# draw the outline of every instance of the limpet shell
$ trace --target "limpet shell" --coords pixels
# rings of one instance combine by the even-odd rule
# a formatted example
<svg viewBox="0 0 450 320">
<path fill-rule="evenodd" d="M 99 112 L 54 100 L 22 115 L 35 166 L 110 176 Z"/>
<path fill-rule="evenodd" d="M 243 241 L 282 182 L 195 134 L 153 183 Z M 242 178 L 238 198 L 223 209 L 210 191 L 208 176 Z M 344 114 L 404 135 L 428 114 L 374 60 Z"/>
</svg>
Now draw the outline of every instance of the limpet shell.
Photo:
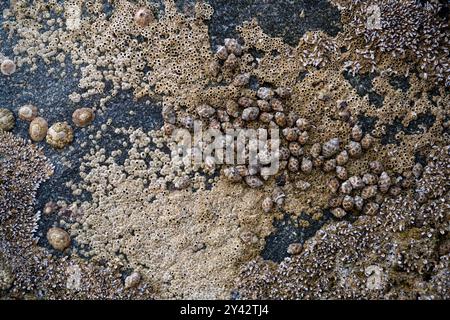
<svg viewBox="0 0 450 320">
<path fill-rule="evenodd" d="M 46 138 L 47 143 L 53 147 L 59 149 L 63 148 L 72 142 L 74 137 L 73 130 L 67 122 L 59 122 L 52 125 L 48 130 Z"/>
</svg>

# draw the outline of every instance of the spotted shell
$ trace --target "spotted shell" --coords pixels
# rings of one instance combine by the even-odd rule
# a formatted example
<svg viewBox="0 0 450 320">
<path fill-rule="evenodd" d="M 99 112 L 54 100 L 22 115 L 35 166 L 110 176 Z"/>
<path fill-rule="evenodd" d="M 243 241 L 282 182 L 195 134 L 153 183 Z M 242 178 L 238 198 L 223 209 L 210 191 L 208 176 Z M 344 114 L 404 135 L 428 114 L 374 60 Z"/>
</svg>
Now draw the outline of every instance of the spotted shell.
<svg viewBox="0 0 450 320">
<path fill-rule="evenodd" d="M 270 104 L 271 108 L 275 111 L 283 112 L 284 110 L 283 103 L 279 100 L 274 98 L 270 100 Z M 292 124 L 289 125 L 293 125 L 293 122 Z"/>
<path fill-rule="evenodd" d="M 250 176 L 246 176 L 244 179 L 248 186 L 252 188 L 258 188 L 262 187 L 264 183 L 263 183 L 261 179 L 256 176 L 254 176 L 248 175 Z"/>
<path fill-rule="evenodd" d="M 347 195 L 343 197 L 342 204 L 343 209 L 347 211 L 347 212 L 350 211 L 354 208 L 354 201 L 353 197 Z"/>
<path fill-rule="evenodd" d="M 307 158 L 304 157 L 302 160 L 301 165 L 301 171 L 305 173 L 310 173 L 312 170 L 313 166 L 312 161 Z"/>
<path fill-rule="evenodd" d="M 361 147 L 365 150 L 366 150 L 370 149 L 374 142 L 374 138 L 369 134 L 367 134 L 362 138 L 361 143 Z"/>
<path fill-rule="evenodd" d="M 288 161 L 288 170 L 295 173 L 299 171 L 300 169 L 300 164 L 298 159 L 294 157 L 290 157 Z"/>
<path fill-rule="evenodd" d="M 245 121 L 252 121 L 257 119 L 259 115 L 259 108 L 257 107 L 248 107 L 243 110 L 241 118 Z"/>
<path fill-rule="evenodd" d="M 350 141 L 347 148 L 349 156 L 353 158 L 358 158 L 360 155 L 361 157 L 362 151 L 361 144 L 357 142 L 353 141 Z"/>
<path fill-rule="evenodd" d="M 373 161 L 369 163 L 369 167 L 372 173 L 376 174 L 378 175 L 379 173 L 380 175 L 383 170 L 383 165 L 378 161 Z"/>
<path fill-rule="evenodd" d="M 361 177 L 357 176 L 351 176 L 348 181 L 350 182 L 354 190 L 355 189 L 360 189 L 364 187 L 365 185 Z"/>
<path fill-rule="evenodd" d="M 271 197 L 266 197 L 262 202 L 262 208 L 264 212 L 268 213 L 272 210 L 273 206 L 273 202 Z"/>
<path fill-rule="evenodd" d="M 298 138 L 299 133 L 298 128 L 286 128 L 282 130 L 282 132 L 287 141 L 293 142 L 291 141 L 296 141 Z"/>
<path fill-rule="evenodd" d="M 388 191 L 391 185 L 391 179 L 387 173 L 386 172 L 382 172 L 378 180 L 378 185 L 380 192 L 385 193 Z"/>
<path fill-rule="evenodd" d="M 204 104 L 202 105 L 201 105 L 197 108 L 197 112 L 200 117 L 207 119 L 211 117 L 215 114 L 216 110 L 212 107 L 208 105 Z"/>
<path fill-rule="evenodd" d="M 260 114 L 259 119 L 261 122 L 266 123 L 266 124 L 271 122 L 273 118 L 273 115 L 272 114 L 267 112 L 264 112 Z"/>
<path fill-rule="evenodd" d="M 257 100 L 257 104 L 261 111 L 267 112 L 271 111 L 271 107 L 268 101 L 264 100 Z"/>
<path fill-rule="evenodd" d="M 290 156 L 290 150 L 288 148 L 284 147 L 280 147 L 279 151 L 278 152 L 280 161 L 281 160 L 288 160 Z"/>
<path fill-rule="evenodd" d="M 373 202 L 370 202 L 365 205 L 363 210 L 364 214 L 371 216 L 373 216 L 377 214 L 379 209 L 379 205 L 377 203 Z"/>
<path fill-rule="evenodd" d="M 321 151 L 322 147 L 321 147 L 320 143 L 317 143 L 313 144 L 313 145 L 310 150 L 310 153 L 313 158 L 316 158 L 320 156 Z"/>
<path fill-rule="evenodd" d="M 328 183 L 327 185 L 330 190 L 332 193 L 336 193 L 339 189 L 340 185 L 339 181 L 335 178 L 332 178 Z"/>
<path fill-rule="evenodd" d="M 260 87 L 257 92 L 257 96 L 261 99 L 266 100 L 270 100 L 274 95 L 274 94 L 273 90 L 267 87 Z"/>
<path fill-rule="evenodd" d="M 238 42 L 236 39 L 232 39 L 228 38 L 224 40 L 225 47 L 226 47 L 228 52 L 232 53 L 237 56 L 240 56 L 242 53 L 242 47 Z"/>
<path fill-rule="evenodd" d="M 47 239 L 50 245 L 55 249 L 61 251 L 63 251 L 70 246 L 71 238 L 70 240 L 70 235 L 64 230 L 60 228 L 56 227 L 53 227 L 48 230 L 47 235 Z"/>
<path fill-rule="evenodd" d="M 341 184 L 340 191 L 343 194 L 349 194 L 351 193 L 353 189 L 352 185 L 348 179 L 347 181 L 345 181 Z"/>
<path fill-rule="evenodd" d="M 275 115 L 275 122 L 278 126 L 282 127 L 285 127 L 287 123 L 286 115 L 282 112 L 276 112 Z"/>
<path fill-rule="evenodd" d="M 331 209 L 331 213 L 337 218 L 343 218 L 347 213 L 344 209 L 340 208 L 336 208 L 332 210 Z"/>
<path fill-rule="evenodd" d="M 323 144 L 322 149 L 322 154 L 325 158 L 329 158 L 338 153 L 339 151 L 340 143 L 340 139 L 338 138 L 334 138 L 330 140 Z"/>
<path fill-rule="evenodd" d="M 326 161 L 325 161 L 323 165 L 323 171 L 326 172 L 330 172 L 334 170 L 335 170 L 336 166 L 336 160 L 334 159 L 330 159 Z"/>
<path fill-rule="evenodd" d="M 299 143 L 295 142 L 291 142 L 288 147 L 290 152 L 293 156 L 298 157 L 302 155 L 303 155 L 303 149 Z"/>
<path fill-rule="evenodd" d="M 299 136 L 298 138 L 298 142 L 303 145 L 307 143 L 309 139 L 309 135 L 307 131 L 303 131 Z"/>
<path fill-rule="evenodd" d="M 336 176 L 341 180 L 347 180 L 348 176 L 348 174 L 346 168 L 341 166 L 336 166 Z"/>
<path fill-rule="evenodd" d="M 275 90 L 275 91 L 278 96 L 283 99 L 289 98 L 291 96 L 292 92 L 292 88 L 288 87 L 280 87 Z"/>
<path fill-rule="evenodd" d="M 15 124 L 15 118 L 13 113 L 9 110 L 5 108 L 0 108 L 0 130 L 7 131 L 8 131 L 12 130 Z"/>
<path fill-rule="evenodd" d="M 47 121 L 43 118 L 41 117 L 37 117 L 31 121 L 28 132 L 32 141 L 39 142 L 45 139 L 48 129 L 48 125 Z"/>
<path fill-rule="evenodd" d="M 356 210 L 361 211 L 363 210 L 364 203 L 364 199 L 363 198 L 359 196 L 355 196 L 354 199 L 354 205 Z"/>
<path fill-rule="evenodd" d="M 362 129 L 357 125 L 356 125 L 352 128 L 351 135 L 352 140 L 357 141 L 357 142 L 361 140 L 363 135 Z"/>
<path fill-rule="evenodd" d="M 147 27 L 150 23 L 154 21 L 155 19 L 153 12 L 150 9 L 143 7 L 136 11 L 134 18 L 135 23 L 140 27 Z"/>
<path fill-rule="evenodd" d="M 367 185 L 373 185 L 377 184 L 378 180 L 377 176 L 373 175 L 375 174 L 365 173 L 362 178 L 364 183 Z"/>
<path fill-rule="evenodd" d="M 229 168 L 225 168 L 223 172 L 225 177 L 231 181 L 234 182 L 238 182 L 238 181 L 242 180 L 242 176 L 240 175 L 239 170 L 235 167 L 227 167 Z"/>
<path fill-rule="evenodd" d="M 35 118 L 36 118 L 38 114 L 38 110 L 36 106 L 29 104 L 28 104 L 19 108 L 18 113 L 19 118 L 22 120 L 27 121 L 31 121 Z"/>
<path fill-rule="evenodd" d="M 221 60 L 226 60 L 228 57 L 228 52 L 225 46 L 219 46 L 217 49 L 216 54 L 217 58 Z"/>
<path fill-rule="evenodd" d="M 303 118 L 298 118 L 296 122 L 296 125 L 300 130 L 305 131 L 309 130 L 310 127 L 309 122 L 307 119 Z"/>
<path fill-rule="evenodd" d="M 376 185 L 372 185 L 374 186 L 366 186 L 361 192 L 361 196 L 364 200 L 369 199 L 375 197 L 377 193 L 377 189 L 378 189 Z"/>
<path fill-rule="evenodd" d="M 54 124 L 49 128 L 47 133 L 46 140 L 52 147 L 59 149 L 63 148 L 72 142 L 74 137 L 72 128 L 70 126 L 67 122 L 59 122 Z"/>
<path fill-rule="evenodd" d="M 337 165 L 341 166 L 345 165 L 348 161 L 349 159 L 348 152 L 346 150 L 342 150 L 336 157 L 336 159 Z"/>
<path fill-rule="evenodd" d="M 245 86 L 249 83 L 250 79 L 250 74 L 248 73 L 243 73 L 245 74 L 240 74 L 235 77 L 233 81 L 233 85 L 237 87 L 241 87 Z"/>
<path fill-rule="evenodd" d="M 76 110 L 75 110 L 72 115 L 72 120 L 77 127 L 85 127 L 92 123 L 95 117 L 93 110 L 90 108 L 80 108 Z"/>
<path fill-rule="evenodd" d="M 251 107 L 255 105 L 255 101 L 251 98 L 245 96 L 238 98 L 238 103 L 241 107 L 246 108 Z"/>
</svg>

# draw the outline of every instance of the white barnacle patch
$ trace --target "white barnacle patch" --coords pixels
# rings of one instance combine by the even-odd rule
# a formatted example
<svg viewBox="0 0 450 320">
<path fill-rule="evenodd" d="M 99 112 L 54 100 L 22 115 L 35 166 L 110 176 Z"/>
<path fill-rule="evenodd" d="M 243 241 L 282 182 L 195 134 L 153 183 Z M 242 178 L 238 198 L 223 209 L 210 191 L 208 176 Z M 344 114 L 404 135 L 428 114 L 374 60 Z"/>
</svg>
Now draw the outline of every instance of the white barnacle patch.
<svg viewBox="0 0 450 320">
<path fill-rule="evenodd" d="M 70 1 L 69 2 L 65 4 L 65 9 L 66 25 L 67 29 L 72 31 L 81 29 L 81 13 L 82 13 L 80 5 L 74 2 Z"/>
<path fill-rule="evenodd" d="M 382 268 L 376 265 L 370 265 L 372 266 L 368 266 L 365 270 L 365 273 L 367 277 L 366 286 L 369 290 L 380 290 L 384 288 L 383 272 Z"/>
<path fill-rule="evenodd" d="M 79 266 L 77 265 L 71 265 L 67 267 L 66 272 L 67 275 L 66 288 L 70 290 L 80 290 L 81 286 L 81 270 Z"/>
</svg>

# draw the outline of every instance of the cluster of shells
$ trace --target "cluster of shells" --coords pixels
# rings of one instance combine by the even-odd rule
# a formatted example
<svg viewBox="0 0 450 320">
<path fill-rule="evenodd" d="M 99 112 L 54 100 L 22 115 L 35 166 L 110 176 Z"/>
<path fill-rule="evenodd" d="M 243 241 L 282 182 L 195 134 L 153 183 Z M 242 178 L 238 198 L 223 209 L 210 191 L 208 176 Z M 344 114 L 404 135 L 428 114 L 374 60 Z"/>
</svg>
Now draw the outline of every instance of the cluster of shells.
<svg viewBox="0 0 450 320">
<path fill-rule="evenodd" d="M 19 108 L 17 112 L 20 120 L 29 122 L 29 126 L 28 131 L 30 139 L 35 142 L 40 142 L 45 139 L 48 144 L 57 149 L 61 149 L 67 146 L 73 141 L 74 135 L 73 129 L 68 122 L 55 122 L 50 128 L 46 119 L 38 115 L 38 108 L 31 104 L 26 104 Z M 82 108 L 75 110 L 72 116 L 72 122 L 78 127 L 85 127 L 92 123 L 95 117 L 93 110 L 90 108 Z M 0 130 L 7 131 L 11 131 L 15 125 L 16 118 L 13 112 L 5 108 L 0 108 Z"/>
<path fill-rule="evenodd" d="M 360 159 L 374 144 L 375 138 L 368 134 L 364 134 L 362 129 L 348 112 L 346 101 L 338 101 L 338 116 L 352 126 L 349 142 L 344 146 L 343 139 L 336 137 L 322 143 L 311 143 L 309 138 L 315 126 L 306 119 L 289 110 L 292 91 L 289 87 L 272 88 L 267 86 L 260 86 L 255 89 L 250 89 L 250 73 L 238 73 L 235 69 L 244 55 L 244 49 L 236 39 L 226 39 L 224 45 L 218 48 L 216 56 L 219 63 L 214 65 L 219 69 L 216 73 L 235 72 L 231 79 L 231 85 L 239 89 L 240 94 L 234 99 L 227 100 L 217 106 L 206 104 L 199 105 L 194 113 L 177 112 L 169 105 L 163 106 L 164 130 L 169 136 L 178 125 L 192 131 L 195 119 L 199 119 L 210 128 L 224 131 L 228 129 L 249 128 L 279 129 L 281 133 L 280 148 L 270 152 L 271 140 L 267 140 L 266 149 L 259 150 L 257 163 L 223 167 L 222 174 L 234 183 L 244 181 L 250 188 L 262 188 L 270 177 L 264 174 L 264 169 L 275 160 L 279 161 L 278 173 L 284 176 L 310 175 L 315 170 L 334 175 L 327 185 L 332 194 L 327 207 L 335 217 L 342 218 L 349 213 L 373 215 L 378 212 L 380 204 L 386 195 L 398 195 L 403 188 L 410 188 L 412 174 L 398 177 L 390 176 L 379 161 L 370 162 L 370 171 L 360 175 L 348 176 L 346 165 L 353 159 Z M 283 190 L 283 183 L 277 185 L 262 202 L 262 208 L 266 213 L 283 206 L 286 196 Z M 311 187 L 311 183 L 295 178 L 295 187 L 304 192 Z M 206 159 L 205 167 L 215 168 L 214 159 Z M 188 187 L 189 179 L 178 182 L 178 188 Z M 322 98 L 319 94 L 319 99 L 326 99 L 325 94 Z"/>
</svg>

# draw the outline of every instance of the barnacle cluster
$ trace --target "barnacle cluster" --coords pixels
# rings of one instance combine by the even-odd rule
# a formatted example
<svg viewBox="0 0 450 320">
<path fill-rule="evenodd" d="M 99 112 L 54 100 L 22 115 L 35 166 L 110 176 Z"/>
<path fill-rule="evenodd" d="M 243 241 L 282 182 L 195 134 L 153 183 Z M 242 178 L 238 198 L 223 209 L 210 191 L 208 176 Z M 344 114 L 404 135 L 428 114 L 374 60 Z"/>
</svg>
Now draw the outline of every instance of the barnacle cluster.
<svg viewBox="0 0 450 320">
<path fill-rule="evenodd" d="M 444 186 L 449 184 L 449 146 L 442 148 L 434 148 L 428 159 L 423 175 L 418 181 L 415 189 L 397 198 L 384 201 L 377 216 L 362 216 L 352 223 L 344 221 L 328 225 L 318 231 L 316 235 L 305 242 L 301 253 L 287 258 L 277 266 L 274 262 L 256 259 L 242 269 L 238 290 L 244 299 L 325 299 L 329 298 L 338 299 L 379 299 L 383 298 L 402 299 L 448 299 L 450 275 L 448 268 L 449 255 L 447 234 L 449 225 L 448 216 L 450 191 Z M 413 195 L 424 191 L 428 195 L 425 201 L 420 201 Z M 430 184 L 438 181 L 441 187 L 431 188 Z"/>
<path fill-rule="evenodd" d="M 444 4 L 437 1 L 420 1 L 412 0 L 402 1 L 386 0 L 378 1 L 338 0 L 334 2 L 346 7 L 343 11 L 343 21 L 347 23 L 348 32 L 346 40 L 354 44 L 348 53 L 347 67 L 353 71 L 366 70 L 383 72 L 393 69 L 400 73 L 408 74 L 414 71 L 418 72 L 421 78 L 437 83 L 441 83 L 450 86 L 449 43 L 449 33 L 448 16 L 446 17 Z M 390 58 L 391 62 L 385 63 L 386 57 Z"/>
<path fill-rule="evenodd" d="M 35 299 L 44 296 L 48 298 L 119 298 L 151 298 L 153 294 L 151 289 L 146 285 L 124 292 L 124 284 L 120 278 L 121 274 L 117 267 L 90 263 L 76 256 L 61 259 L 51 255 L 47 249 L 36 245 L 38 239 L 36 233 L 41 212 L 34 209 L 36 192 L 40 184 L 49 178 L 53 171 L 53 167 L 38 148 L 11 134 L 0 132 L 0 289 L 2 293 L 8 292 L 6 297 L 15 298 L 21 298 L 26 297 L 26 292 L 36 292 Z M 48 237 L 52 244 L 59 250 L 68 247 L 67 235 L 61 228 L 51 228 Z"/>
<path fill-rule="evenodd" d="M 0 178 L 0 192 L 0 221 L 11 238 L 0 241 L 0 288 L 13 285 L 10 294 L 20 296 L 21 290 L 44 292 L 44 296 L 135 298 L 228 298 L 233 288 L 244 298 L 449 298 L 448 262 L 449 166 L 448 26 L 440 15 L 443 5 L 409 1 L 380 1 L 332 0 L 342 14 L 343 29 L 335 38 L 322 31 L 307 31 L 295 47 L 265 33 L 256 18 L 237 27 L 238 38 L 226 38 L 220 45 L 211 49 L 208 25 L 214 10 L 203 0 L 181 13 L 173 0 L 164 0 L 164 9 L 145 1 L 116 0 L 112 12 L 105 12 L 104 1 L 69 0 L 62 2 L 37 0 L 31 8 L 26 1 L 14 1 L 4 13 L 3 27 L 19 39 L 13 48 L 15 67 L 35 71 L 41 62 L 73 65 L 80 77 L 77 91 L 67 97 L 77 108 L 70 119 L 61 119 L 49 126 L 32 105 L 23 105 L 18 111 L 19 118 L 29 122 L 29 135 L 35 143 L 45 140 L 63 153 L 75 136 L 69 121 L 86 134 L 93 147 L 79 160 L 79 180 L 65 183 L 75 200 L 48 203 L 42 210 L 55 221 L 37 246 L 32 239 L 38 218 L 32 205 L 37 185 L 47 177 L 50 167 L 32 147 L 0 130 L 0 164 L 6 167 Z M 192 133 L 196 122 L 223 134 L 229 129 L 276 129 L 281 133 L 278 152 L 269 153 L 274 142 L 269 138 L 256 163 L 220 165 L 214 156 L 207 156 L 202 163 L 184 164 L 206 149 L 206 145 L 192 145 L 182 157 L 177 153 L 172 133 L 181 128 Z M 102 115 L 120 91 L 130 90 L 137 101 L 145 96 L 162 103 L 162 129 L 145 132 L 143 128 L 116 126 L 110 118 L 97 131 L 94 115 Z M 286 257 L 280 264 L 259 257 L 270 234 L 275 231 L 272 222 L 286 215 L 298 222 L 297 228 L 309 228 L 311 223 L 326 220 L 326 224 L 311 237 L 287 244 Z M 120 148 L 102 147 L 102 134 L 109 130 L 121 137 Z M 16 120 L 9 109 L 0 109 L 0 129 L 11 130 Z M 393 84 L 393 76 L 404 76 L 409 85 L 402 91 Z M 380 24 L 366 25 L 376 11 L 382 14 Z M 275 174 L 266 173 L 275 158 L 281 164 Z M 101 96 L 99 103 L 88 108 L 80 106 L 94 97 Z M 24 169 L 22 176 L 11 175 L 12 163 Z M 357 82 L 365 77 L 370 79 L 369 90 Z M 47 275 L 43 265 L 51 265 L 54 271 Z"/>
</svg>

